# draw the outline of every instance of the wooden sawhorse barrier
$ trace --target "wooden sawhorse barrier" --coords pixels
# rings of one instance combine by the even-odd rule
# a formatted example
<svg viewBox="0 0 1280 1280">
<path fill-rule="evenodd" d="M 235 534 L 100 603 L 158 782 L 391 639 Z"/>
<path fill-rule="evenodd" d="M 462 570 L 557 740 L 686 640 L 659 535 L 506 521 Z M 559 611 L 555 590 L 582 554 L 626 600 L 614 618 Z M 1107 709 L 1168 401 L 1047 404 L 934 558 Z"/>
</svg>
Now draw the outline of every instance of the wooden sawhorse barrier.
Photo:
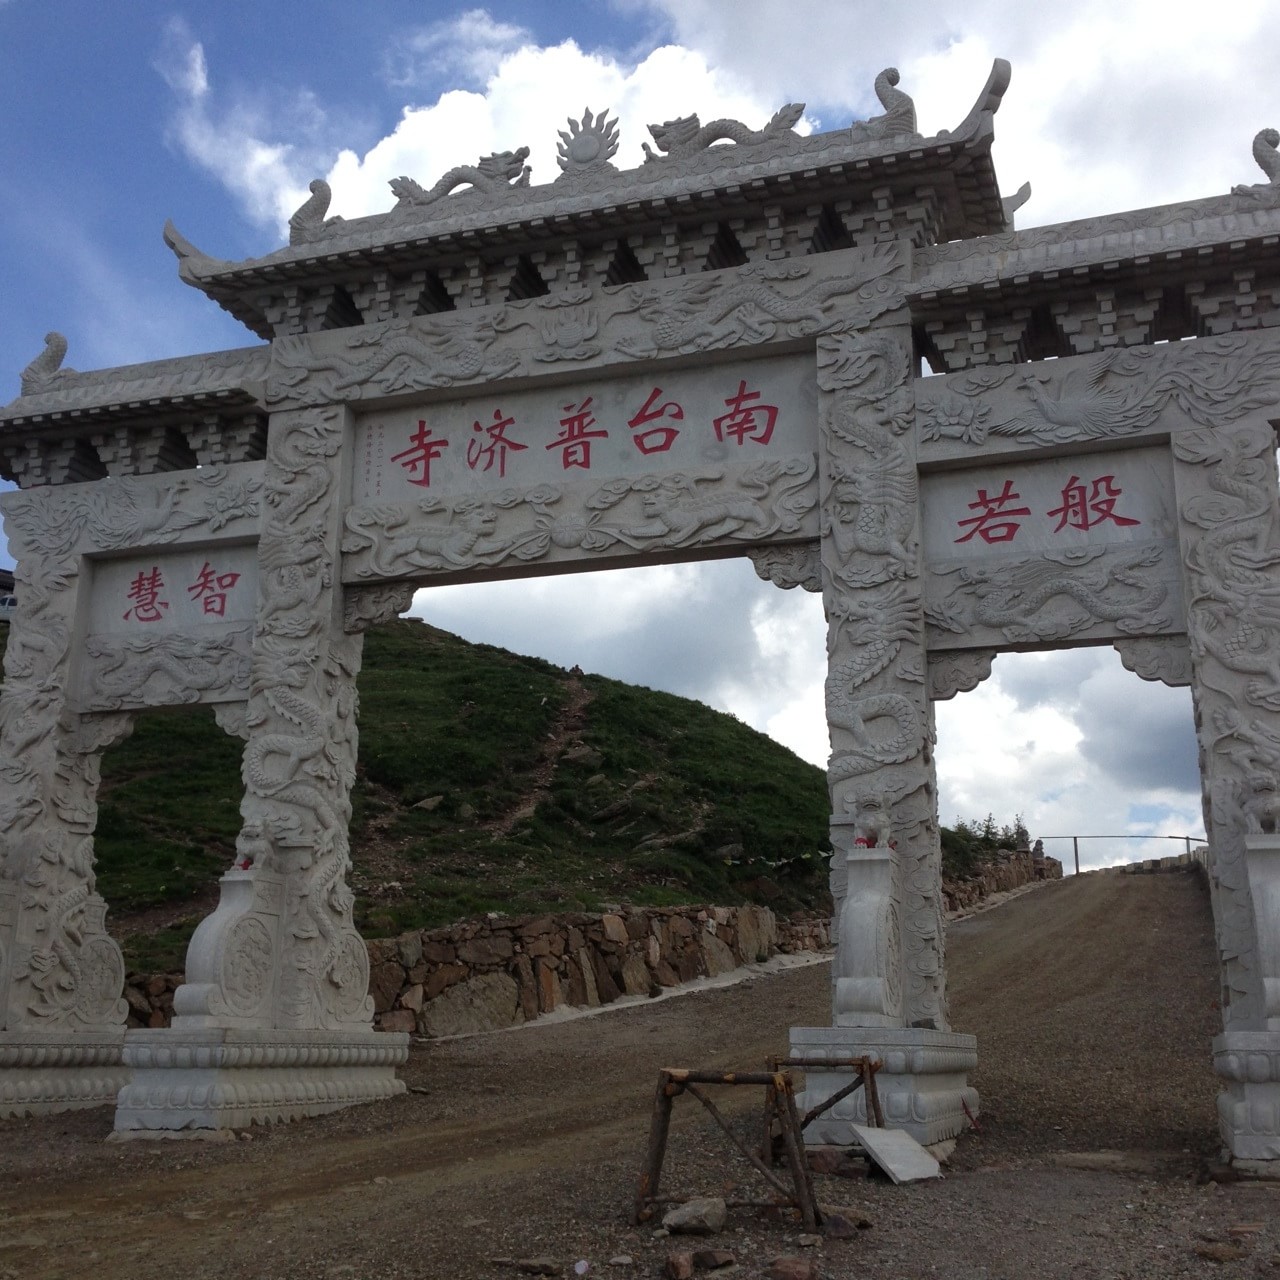
<svg viewBox="0 0 1280 1280">
<path fill-rule="evenodd" d="M 664 1067 L 659 1073 L 646 1155 L 630 1219 L 633 1226 L 647 1220 L 658 1205 L 682 1203 L 683 1198 L 661 1198 L 658 1193 L 674 1099 L 686 1091 L 699 1100 L 737 1149 L 780 1198 L 771 1200 L 726 1200 L 726 1207 L 796 1208 L 806 1228 L 814 1232 L 822 1224 L 805 1155 L 791 1076 L 785 1069 L 762 1072 L 716 1072 Z M 790 1188 L 760 1155 L 748 1148 L 733 1131 L 728 1122 L 700 1085 L 738 1086 L 764 1086 L 766 1093 L 766 1130 L 771 1132 L 775 1119 L 779 1127 L 792 1184 Z"/>
<path fill-rule="evenodd" d="M 877 1059 L 865 1056 L 834 1059 L 772 1058 L 768 1060 L 769 1069 L 774 1072 L 790 1068 L 808 1070 L 841 1068 L 854 1071 L 854 1079 L 818 1105 L 808 1110 L 798 1123 L 801 1133 L 815 1119 L 861 1087 L 865 1090 L 867 1122 L 868 1127 L 885 1128 L 875 1077 L 883 1064 Z M 765 1127 L 765 1139 L 762 1154 L 766 1162 L 772 1158 L 772 1118 L 766 1106 Z"/>
</svg>

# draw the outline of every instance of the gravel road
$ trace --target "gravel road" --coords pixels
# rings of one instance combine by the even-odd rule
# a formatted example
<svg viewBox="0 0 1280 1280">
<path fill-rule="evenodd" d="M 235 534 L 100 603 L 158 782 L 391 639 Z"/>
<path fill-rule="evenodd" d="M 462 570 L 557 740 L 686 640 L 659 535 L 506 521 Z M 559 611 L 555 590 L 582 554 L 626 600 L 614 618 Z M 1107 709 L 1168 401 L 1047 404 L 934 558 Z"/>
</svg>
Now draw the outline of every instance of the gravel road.
<svg viewBox="0 0 1280 1280">
<path fill-rule="evenodd" d="M 0 1277 L 246 1278 L 512 1278 L 521 1274 L 499 1259 L 548 1258 L 572 1277 L 579 1261 L 609 1280 L 659 1276 L 679 1240 L 628 1227 L 626 1216 L 644 1146 L 656 1069 L 664 1065 L 753 1068 L 786 1049 L 787 1027 L 828 1021 L 828 968 L 821 964 L 598 1016 L 414 1048 L 405 1098 L 229 1140 L 107 1143 L 108 1109 L 0 1123 Z M 842 1277 L 1071 1277 L 1280 1276 L 1280 1186 L 1204 1181 L 1218 1153 L 1209 1042 L 1218 1024 L 1216 971 L 1206 890 L 1193 876 L 1095 874 L 1050 884 L 949 927 L 953 1025 L 979 1034 L 981 1130 L 962 1137 L 943 1180 L 898 1187 L 874 1178 L 817 1177 L 819 1201 L 871 1220 L 854 1238 L 803 1245 L 798 1224 L 736 1212 L 712 1245 L 735 1254 L 738 1280 L 766 1277 L 769 1261 L 782 1253 L 814 1258 L 821 1276 Z M 664 1185 L 674 1190 L 755 1193 L 754 1176 L 693 1101 L 677 1103 Z M 724 1098 L 724 1109 L 752 1134 L 758 1098 Z"/>
</svg>

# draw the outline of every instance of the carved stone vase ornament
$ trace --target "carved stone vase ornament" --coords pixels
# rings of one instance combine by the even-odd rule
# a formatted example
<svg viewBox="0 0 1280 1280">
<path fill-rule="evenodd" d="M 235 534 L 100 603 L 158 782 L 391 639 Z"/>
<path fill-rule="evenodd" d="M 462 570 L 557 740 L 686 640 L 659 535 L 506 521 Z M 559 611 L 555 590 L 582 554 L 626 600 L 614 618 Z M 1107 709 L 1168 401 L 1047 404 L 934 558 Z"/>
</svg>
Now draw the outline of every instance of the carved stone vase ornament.
<svg viewBox="0 0 1280 1280">
<path fill-rule="evenodd" d="M 827 133 L 798 134 L 803 104 L 787 104 L 764 123 L 680 117 L 650 125 L 644 164 L 616 167 L 623 127 L 607 110 L 585 109 L 560 133 L 555 181 L 533 182 L 525 145 L 452 169 L 429 185 L 398 176 L 387 212 L 355 220 L 328 216 L 333 191 L 321 177 L 290 220 L 289 245 L 250 262 L 218 261 L 166 226 L 181 279 L 239 318 L 264 346 L 88 373 L 66 367 L 67 341 L 50 332 L 0 415 L 0 473 L 20 487 L 0 499 L 19 584 L 0 697 L 0 1115 L 116 1102 L 116 1127 L 150 1132 L 274 1121 L 391 1096 L 408 1037 L 373 1030 L 367 952 L 353 924 L 349 837 L 362 631 L 405 610 L 425 586 L 743 554 L 779 587 L 821 591 L 827 622 L 831 885 L 837 917 L 830 1026 L 791 1029 L 812 1105 L 850 1082 L 838 1059 L 873 1054 L 887 1118 L 927 1142 L 955 1135 L 977 1114 L 975 1038 L 948 1026 L 932 702 L 976 687 L 1001 651 L 1112 643 L 1137 676 L 1191 686 L 1202 756 L 1225 1030 L 1215 1042 L 1221 1136 L 1238 1162 L 1280 1162 L 1280 524 L 1273 424 L 1280 419 L 1280 208 L 1274 130 L 1259 131 L 1253 151 L 1268 180 L 1198 201 L 1018 232 L 1010 220 L 1030 188 L 1002 198 L 991 163 L 994 118 L 1011 73 L 1000 60 L 957 128 L 923 137 L 897 70 L 886 67 L 873 86 L 884 113 Z M 196 928 L 170 1028 L 124 1030 L 123 968 L 93 872 L 97 760 L 142 709 L 184 703 L 210 704 L 224 730 L 244 739 L 242 826 L 215 910 Z M 808 1127 L 809 1140 L 844 1142 L 864 1115 L 856 1093 Z"/>
</svg>

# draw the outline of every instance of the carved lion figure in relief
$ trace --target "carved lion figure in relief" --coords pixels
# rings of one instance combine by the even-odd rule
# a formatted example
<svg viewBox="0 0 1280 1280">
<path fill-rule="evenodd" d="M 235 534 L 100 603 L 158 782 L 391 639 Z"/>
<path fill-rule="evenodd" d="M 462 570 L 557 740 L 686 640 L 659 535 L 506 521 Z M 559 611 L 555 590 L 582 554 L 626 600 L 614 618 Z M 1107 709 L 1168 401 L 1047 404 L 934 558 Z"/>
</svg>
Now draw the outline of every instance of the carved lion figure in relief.
<svg viewBox="0 0 1280 1280">
<path fill-rule="evenodd" d="M 895 843 L 890 837 L 890 817 L 882 795 L 873 793 L 859 795 L 854 802 L 852 810 L 855 818 L 854 831 L 854 846 L 859 848 L 896 847 Z"/>
<path fill-rule="evenodd" d="M 740 494 L 700 497 L 666 488 L 660 488 L 644 494 L 642 501 L 644 523 L 628 528 L 625 532 L 632 537 L 660 539 L 664 543 L 682 545 L 694 540 L 707 541 L 737 533 L 745 529 L 762 528 L 767 522 L 760 504 L 753 498 Z"/>
<path fill-rule="evenodd" d="M 1266 772 L 1256 772 L 1248 776 L 1246 783 L 1246 794 L 1242 805 L 1247 832 L 1251 834 L 1276 833 L 1280 822 L 1280 796 L 1277 792 L 1277 780 Z"/>
</svg>

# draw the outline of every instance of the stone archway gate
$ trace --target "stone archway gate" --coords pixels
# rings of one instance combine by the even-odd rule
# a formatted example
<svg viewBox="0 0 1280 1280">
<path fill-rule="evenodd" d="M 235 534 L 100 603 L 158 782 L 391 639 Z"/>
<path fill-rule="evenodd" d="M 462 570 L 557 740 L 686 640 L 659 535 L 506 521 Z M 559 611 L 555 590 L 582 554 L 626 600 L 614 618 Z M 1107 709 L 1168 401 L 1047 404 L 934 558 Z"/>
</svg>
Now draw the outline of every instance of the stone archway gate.
<svg viewBox="0 0 1280 1280">
<path fill-rule="evenodd" d="M 615 170 L 616 122 L 588 112 L 563 134 L 557 181 L 531 187 L 524 149 L 452 171 L 429 189 L 402 177 L 387 215 L 329 219 L 323 181 L 293 217 L 288 248 L 241 264 L 212 260 L 167 227 L 182 276 L 241 320 L 268 345 L 84 374 L 61 367 L 66 344 L 53 334 L 0 417 L 0 464 L 21 489 L 0 499 L 20 582 L 0 712 L 0 1114 L 117 1102 L 117 1128 L 223 1127 L 317 1112 L 394 1093 L 406 1038 L 372 1032 L 365 949 L 352 923 L 347 837 L 362 629 L 405 610 L 416 588 L 437 583 L 743 554 L 779 586 L 822 590 L 828 624 L 832 881 L 839 923 L 831 1027 L 792 1029 L 792 1050 L 810 1057 L 878 1053 L 888 1116 L 926 1141 L 954 1134 L 977 1107 L 974 1038 L 948 1030 L 930 701 L 977 685 L 998 651 L 1112 642 L 1141 677 L 1192 686 L 1200 738 L 1223 993 L 1221 1132 L 1239 1159 L 1280 1159 L 1280 839 L 1275 834 L 1280 743 L 1280 528 L 1273 424 L 1280 413 L 1280 190 L 1270 182 L 1195 202 L 1017 233 L 989 162 L 994 119 L 1010 70 L 999 61 L 973 109 L 955 131 L 922 138 L 894 70 L 876 80 L 885 114 L 830 133 L 800 137 L 796 104 L 759 129 L 692 117 L 655 126 L 644 166 Z M 141 707 L 210 702 L 225 730 L 245 737 L 243 827 L 217 909 L 196 931 L 170 1029 L 125 1031 L 121 955 L 106 931 L 91 856 L 98 758 Z M 841 1140 L 858 1114 L 838 1106 L 817 1138 Z M 836 1066 L 809 1076 L 815 1097 L 846 1082 Z M 1254 153 L 1275 174 L 1274 136 L 1263 131 Z"/>
</svg>

